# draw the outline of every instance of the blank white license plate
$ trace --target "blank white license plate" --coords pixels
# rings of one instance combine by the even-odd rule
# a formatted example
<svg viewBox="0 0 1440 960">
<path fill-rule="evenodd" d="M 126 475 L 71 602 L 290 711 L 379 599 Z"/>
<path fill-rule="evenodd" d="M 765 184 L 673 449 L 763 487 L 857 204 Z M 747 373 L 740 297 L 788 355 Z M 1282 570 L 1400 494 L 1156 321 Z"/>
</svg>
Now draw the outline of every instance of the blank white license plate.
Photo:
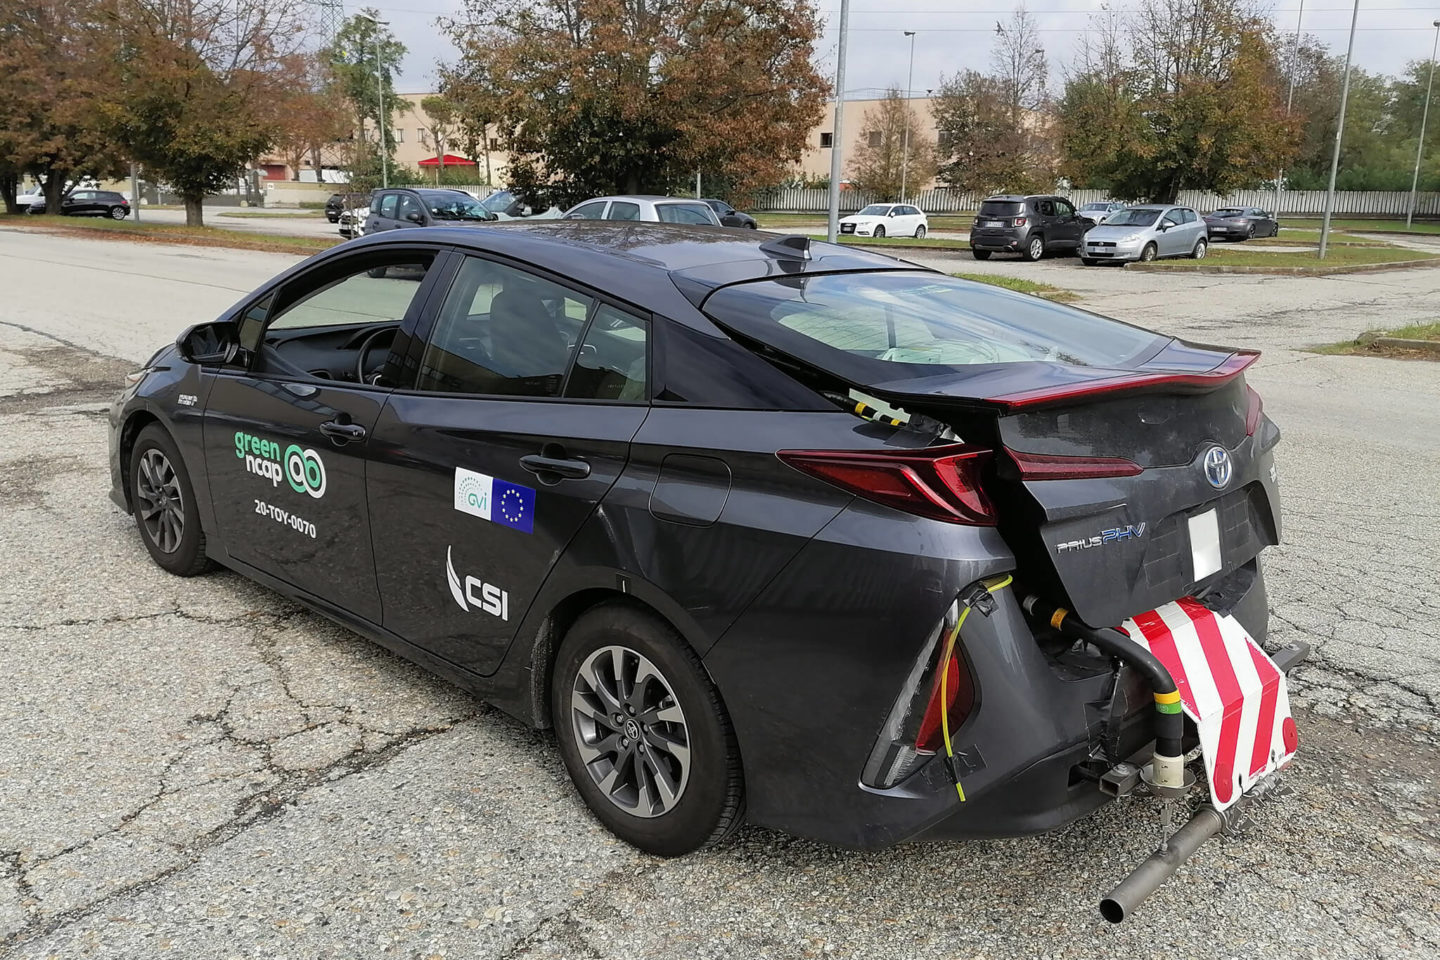
<svg viewBox="0 0 1440 960">
<path fill-rule="evenodd" d="M 1213 509 L 1188 518 L 1188 527 L 1192 556 L 1192 582 L 1197 582 L 1219 571 L 1222 565 L 1217 511 Z"/>
<path fill-rule="evenodd" d="M 982 226 L 989 227 L 999 227 L 1004 226 L 1004 221 L 995 221 L 986 221 L 982 223 Z"/>
</svg>

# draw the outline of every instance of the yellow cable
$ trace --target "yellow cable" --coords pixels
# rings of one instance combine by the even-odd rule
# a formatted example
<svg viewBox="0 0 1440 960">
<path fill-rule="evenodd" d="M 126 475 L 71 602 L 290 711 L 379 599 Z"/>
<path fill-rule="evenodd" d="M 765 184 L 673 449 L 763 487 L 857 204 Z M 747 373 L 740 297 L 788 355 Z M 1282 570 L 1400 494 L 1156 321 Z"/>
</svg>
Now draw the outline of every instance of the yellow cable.
<svg viewBox="0 0 1440 960">
<path fill-rule="evenodd" d="M 949 706 L 947 692 L 948 669 L 953 655 L 954 647 L 971 607 L 967 604 L 962 611 L 955 626 L 948 636 L 944 655 L 941 662 L 941 680 L 940 684 L 942 735 L 947 757 L 953 759 L 954 753 L 948 722 Z M 1001 579 L 991 582 L 982 581 L 990 595 L 1014 582 L 1012 576 L 1006 575 Z M 957 776 L 955 785 L 960 801 L 965 802 L 966 798 L 963 788 Z"/>
</svg>

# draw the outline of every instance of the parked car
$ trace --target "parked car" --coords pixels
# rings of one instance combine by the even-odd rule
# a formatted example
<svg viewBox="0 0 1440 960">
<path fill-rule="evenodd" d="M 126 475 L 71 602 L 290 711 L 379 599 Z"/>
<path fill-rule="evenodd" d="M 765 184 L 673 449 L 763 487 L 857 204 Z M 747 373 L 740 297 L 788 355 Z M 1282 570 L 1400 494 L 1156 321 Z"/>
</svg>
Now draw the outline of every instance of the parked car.
<svg viewBox="0 0 1440 960">
<path fill-rule="evenodd" d="M 839 232 L 843 235 L 868 236 L 882 238 L 886 236 L 924 238 L 928 231 L 928 218 L 919 208 L 908 204 L 880 204 L 867 205 L 855 214 L 841 218 L 838 222 Z"/>
<path fill-rule="evenodd" d="M 1092 221 L 1096 224 L 1104 223 L 1110 216 L 1119 211 L 1125 209 L 1127 205 L 1116 201 L 1100 201 L 1083 204 L 1077 211 L 1081 217 Z"/>
<path fill-rule="evenodd" d="M 459 190 L 439 188 L 392 188 L 373 191 L 364 224 L 364 233 L 368 234 L 410 227 L 430 227 L 460 223 L 483 223 L 498 219 L 495 214 L 487 210 L 469 194 Z"/>
<path fill-rule="evenodd" d="M 346 210 L 351 210 L 361 207 L 368 207 L 371 194 L 360 192 L 348 192 L 346 193 L 334 193 L 328 199 L 325 205 L 325 214 L 329 222 L 334 223 L 339 222 L 341 214 Z"/>
<path fill-rule="evenodd" d="M 721 222 L 715 211 L 705 202 L 700 200 L 648 195 L 631 195 L 596 198 L 574 206 L 563 214 L 564 220 L 618 220 L 720 226 Z"/>
<path fill-rule="evenodd" d="M 1190 207 L 1162 205 L 1138 205 L 1112 215 L 1106 223 L 1095 227 L 1085 235 L 1081 261 L 1088 266 L 1103 262 L 1152 261 L 1158 258 L 1179 257 L 1205 258 L 1208 248 L 1206 222 Z"/>
<path fill-rule="evenodd" d="M 138 538 L 160 568 L 187 577 L 218 563 L 345 624 L 538 727 L 549 727 L 580 797 L 616 835 L 653 854 L 680 855 L 729 835 L 743 820 L 848 847 L 1055 831 L 1134 787 L 1139 767 L 1176 797 L 1192 784 L 1223 810 L 1293 757 L 1295 746 L 1283 670 L 1262 651 L 1268 618 L 1261 553 L 1279 536 L 1275 449 L 1281 435 L 1244 379 L 1255 352 L 1198 344 L 854 248 L 691 226 L 550 222 L 487 230 L 446 227 L 370 236 L 319 253 L 248 293 L 217 320 L 194 325 L 131 376 L 109 413 L 110 498 L 134 518 Z M 1185 710 L 1199 697 L 1213 723 L 1185 745 L 1176 679 L 1188 677 Z"/>
<path fill-rule="evenodd" d="M 129 201 L 119 192 L 83 188 L 72 191 L 62 202 L 61 214 L 67 216 L 98 216 L 107 217 L 117 220 L 124 220 L 130 213 Z M 47 202 L 42 194 L 31 206 L 28 212 L 32 214 L 44 214 L 47 209 Z"/>
<path fill-rule="evenodd" d="M 362 206 L 351 210 L 343 210 L 338 221 L 339 226 L 338 233 L 343 237 L 350 239 L 365 235 L 365 222 L 370 212 L 368 206 Z"/>
<path fill-rule="evenodd" d="M 1228 207 L 1217 209 L 1204 217 L 1210 239 L 1242 241 L 1253 238 L 1278 236 L 1279 223 L 1269 212 L 1257 207 Z"/>
<path fill-rule="evenodd" d="M 17 193 L 15 202 L 18 210 L 29 212 L 34 205 L 39 204 L 43 206 L 46 201 L 42 186 L 37 185 L 21 193 Z"/>
<path fill-rule="evenodd" d="M 758 224 L 755 218 L 748 214 L 737 210 L 725 201 L 713 198 L 709 198 L 704 200 L 716 214 L 722 225 L 726 226 L 753 229 L 757 229 Z"/>
<path fill-rule="evenodd" d="M 530 204 L 526 203 L 520 195 L 508 189 L 498 189 L 479 199 L 481 204 L 487 211 L 495 214 L 498 220 L 533 219 L 539 220 L 560 218 L 564 212 L 558 207 L 553 205 L 544 210 L 537 210 Z"/>
<path fill-rule="evenodd" d="M 995 252 L 1013 252 L 1030 261 L 1039 260 L 1046 252 L 1078 250 L 1087 230 L 1094 225 L 1092 221 L 1082 218 L 1068 199 L 1051 195 L 999 195 L 984 199 L 972 225 L 969 242 L 974 260 L 986 260 Z"/>
</svg>

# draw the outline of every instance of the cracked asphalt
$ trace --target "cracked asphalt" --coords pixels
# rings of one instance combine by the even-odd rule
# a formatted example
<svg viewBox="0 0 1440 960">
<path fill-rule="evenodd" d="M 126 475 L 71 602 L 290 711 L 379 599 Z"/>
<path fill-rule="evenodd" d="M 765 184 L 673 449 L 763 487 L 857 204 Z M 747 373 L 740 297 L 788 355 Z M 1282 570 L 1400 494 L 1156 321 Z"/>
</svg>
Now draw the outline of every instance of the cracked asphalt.
<svg viewBox="0 0 1440 960">
<path fill-rule="evenodd" d="M 749 827 L 724 847 L 670 862 L 637 854 L 597 826 L 569 786 L 550 735 L 530 732 L 456 688 L 229 572 L 179 581 L 150 564 L 129 520 L 109 503 L 103 410 L 126 372 L 187 323 L 209 318 L 294 258 L 0 231 L 0 651 L 0 956 L 32 958 L 491 958 L 1090 957 L 1108 955 L 1211 957 L 1426 957 L 1440 955 L 1440 587 L 1440 367 L 1428 363 L 1305 354 L 1300 347 L 1437 315 L 1440 269 L 1320 278 L 1203 277 L 1082 269 L 1069 260 L 1026 265 L 934 260 L 945 269 L 1001 268 L 1078 289 L 1086 307 L 1193 339 L 1258 346 L 1267 352 L 1250 377 L 1285 434 L 1280 453 L 1286 542 L 1267 554 L 1273 640 L 1307 639 L 1317 651 L 1291 682 L 1302 739 L 1286 798 L 1262 805 L 1250 830 L 1209 843 L 1134 918 L 1115 928 L 1097 919 L 1095 900 L 1156 846 L 1159 820 L 1149 801 L 1125 801 L 1047 837 L 845 852 Z"/>
</svg>

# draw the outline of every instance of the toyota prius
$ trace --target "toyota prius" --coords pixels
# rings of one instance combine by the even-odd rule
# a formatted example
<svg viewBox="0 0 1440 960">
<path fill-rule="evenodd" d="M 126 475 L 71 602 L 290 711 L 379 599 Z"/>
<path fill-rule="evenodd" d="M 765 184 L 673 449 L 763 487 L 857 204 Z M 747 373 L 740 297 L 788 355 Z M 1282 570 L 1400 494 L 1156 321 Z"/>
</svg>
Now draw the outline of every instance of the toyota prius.
<svg viewBox="0 0 1440 960">
<path fill-rule="evenodd" d="M 958 279 L 877 254 L 765 233 L 611 222 L 556 222 L 392 232 L 352 242 L 301 263 L 163 349 L 133 376 L 110 413 L 113 493 L 158 565 L 185 577 L 219 564 L 289 596 L 554 734 L 580 797 L 609 829 L 645 851 L 676 856 L 725 837 L 743 820 L 848 847 L 1047 832 L 1130 793 L 1198 797 L 1219 814 L 1261 789 L 1297 748 L 1284 680 L 1294 651 L 1266 652 L 1267 609 L 1260 554 L 1280 537 L 1274 450 L 1280 435 L 1243 375 L 1254 352 L 1197 345 L 1052 302 Z"/>
</svg>

